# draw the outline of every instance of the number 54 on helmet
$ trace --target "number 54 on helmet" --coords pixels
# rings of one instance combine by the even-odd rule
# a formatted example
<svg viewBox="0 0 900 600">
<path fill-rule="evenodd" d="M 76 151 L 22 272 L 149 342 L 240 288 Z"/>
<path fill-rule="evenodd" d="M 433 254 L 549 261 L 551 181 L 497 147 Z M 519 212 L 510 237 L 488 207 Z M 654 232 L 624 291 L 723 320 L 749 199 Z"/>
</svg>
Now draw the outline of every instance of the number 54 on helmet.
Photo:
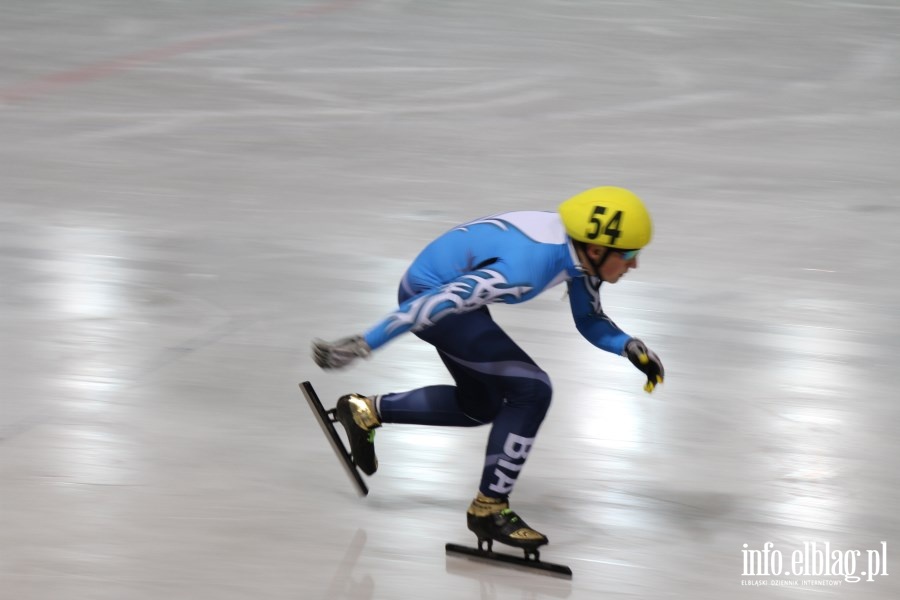
<svg viewBox="0 0 900 600">
<path fill-rule="evenodd" d="M 573 239 L 585 243 L 624 250 L 635 250 L 643 248 L 651 241 L 653 229 L 651 217 L 640 198 L 628 190 L 619 187 L 606 186 L 589 189 L 576 195 L 559 205 L 558 210 L 568 235 Z"/>
</svg>

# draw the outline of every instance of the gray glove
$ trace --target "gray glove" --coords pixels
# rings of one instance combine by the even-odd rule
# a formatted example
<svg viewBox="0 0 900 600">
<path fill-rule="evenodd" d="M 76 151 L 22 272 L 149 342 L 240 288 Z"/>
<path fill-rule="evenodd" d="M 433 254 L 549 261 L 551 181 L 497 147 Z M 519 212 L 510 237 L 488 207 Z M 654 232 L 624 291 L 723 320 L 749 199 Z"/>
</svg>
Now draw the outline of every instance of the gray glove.
<svg viewBox="0 0 900 600">
<path fill-rule="evenodd" d="M 371 354 L 372 350 L 362 336 L 356 335 L 329 342 L 319 339 L 312 340 L 312 353 L 315 363 L 323 369 L 336 369 L 344 367 L 357 358 L 366 358 Z"/>
<path fill-rule="evenodd" d="M 647 376 L 647 381 L 644 386 L 645 391 L 649 393 L 653 391 L 657 384 L 663 383 L 665 374 L 663 366 L 658 356 L 651 350 L 640 340 L 636 338 L 632 338 L 625 346 L 624 354 L 632 363 Z"/>
</svg>

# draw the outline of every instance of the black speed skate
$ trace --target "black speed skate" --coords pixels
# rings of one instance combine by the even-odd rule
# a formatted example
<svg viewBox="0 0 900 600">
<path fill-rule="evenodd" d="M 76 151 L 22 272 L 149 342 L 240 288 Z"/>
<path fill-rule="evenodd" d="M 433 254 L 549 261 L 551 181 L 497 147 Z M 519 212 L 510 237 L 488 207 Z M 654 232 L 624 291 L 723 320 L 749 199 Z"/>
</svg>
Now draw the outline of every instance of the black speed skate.
<svg viewBox="0 0 900 600">
<path fill-rule="evenodd" d="M 374 400 L 359 395 L 353 394 L 340 398 L 336 407 L 328 410 L 324 408 L 310 382 L 306 381 L 299 384 L 317 421 L 325 434 L 335 453 L 360 495 L 364 496 L 368 494 L 368 488 L 359 471 L 372 475 L 377 469 L 377 461 L 374 451 L 374 429 L 381 425 L 375 409 Z M 334 426 L 339 422 L 345 429 L 350 447 L 349 451 Z"/>
<path fill-rule="evenodd" d="M 335 419 L 342 424 L 346 432 L 351 450 L 351 456 L 355 465 L 361 469 L 367 476 L 376 473 L 378 463 L 374 448 L 375 429 L 381 426 L 373 399 L 357 394 L 350 394 L 340 397 L 335 408 Z"/>
<path fill-rule="evenodd" d="M 531 555 L 538 556 L 537 548 L 548 543 L 547 537 L 531 528 L 514 512 L 510 508 L 507 500 L 491 498 L 479 494 L 472 502 L 467 513 L 467 527 L 477 536 L 480 550 L 486 543 L 488 552 L 492 550 L 493 541 L 497 541 L 503 544 L 523 549 L 527 557 Z"/>
<path fill-rule="evenodd" d="M 564 565 L 542 562 L 538 548 L 548 543 L 548 538 L 530 527 L 510 508 L 507 500 L 487 497 L 479 494 L 472 502 L 467 513 L 467 527 L 478 537 L 478 549 L 449 543 L 445 545 L 447 551 L 482 559 L 512 564 L 547 571 L 564 576 L 571 577 L 572 573 L 570 568 Z M 518 557 L 493 551 L 493 541 L 524 550 L 524 557 Z"/>
</svg>

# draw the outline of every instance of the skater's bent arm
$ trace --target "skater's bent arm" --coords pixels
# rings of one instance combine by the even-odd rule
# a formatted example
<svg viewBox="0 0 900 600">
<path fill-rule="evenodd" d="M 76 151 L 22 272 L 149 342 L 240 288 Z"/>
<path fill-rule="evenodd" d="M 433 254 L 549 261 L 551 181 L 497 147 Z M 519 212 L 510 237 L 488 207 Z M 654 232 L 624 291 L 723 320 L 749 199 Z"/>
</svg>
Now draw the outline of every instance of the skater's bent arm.
<svg viewBox="0 0 900 600">
<path fill-rule="evenodd" d="M 437 288 L 425 291 L 403 302 L 397 310 L 388 315 L 365 333 L 364 337 L 369 346 L 374 350 L 392 339 L 408 331 L 418 332 L 431 326 L 448 315 L 470 312 L 491 303 L 517 299 L 531 290 L 532 286 L 521 283 L 510 282 L 502 269 L 492 267 L 469 272 Z"/>
<path fill-rule="evenodd" d="M 586 339 L 599 348 L 618 355 L 622 355 L 626 344 L 632 337 L 623 331 L 604 313 L 600 304 L 599 289 L 594 287 L 589 279 L 585 277 L 579 277 L 568 282 L 569 299 L 573 317 L 578 330 Z"/>
</svg>

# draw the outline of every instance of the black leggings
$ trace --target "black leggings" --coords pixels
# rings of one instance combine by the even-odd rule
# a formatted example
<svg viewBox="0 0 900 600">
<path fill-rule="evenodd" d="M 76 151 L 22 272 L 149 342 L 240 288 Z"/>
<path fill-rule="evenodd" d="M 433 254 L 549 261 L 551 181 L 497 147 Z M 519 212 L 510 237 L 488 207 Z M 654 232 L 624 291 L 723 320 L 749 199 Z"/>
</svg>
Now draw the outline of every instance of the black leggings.
<svg viewBox="0 0 900 600">
<path fill-rule="evenodd" d="M 548 375 L 494 322 L 487 308 L 483 307 L 471 312 L 446 316 L 430 327 L 415 335 L 433 345 L 455 381 L 456 386 L 444 385 L 429 386 L 402 393 L 383 395 L 378 403 L 383 422 L 454 426 L 475 426 L 492 422 L 480 488 L 481 493 L 493 497 L 505 497 L 510 493 L 550 404 L 552 390 Z"/>
</svg>

